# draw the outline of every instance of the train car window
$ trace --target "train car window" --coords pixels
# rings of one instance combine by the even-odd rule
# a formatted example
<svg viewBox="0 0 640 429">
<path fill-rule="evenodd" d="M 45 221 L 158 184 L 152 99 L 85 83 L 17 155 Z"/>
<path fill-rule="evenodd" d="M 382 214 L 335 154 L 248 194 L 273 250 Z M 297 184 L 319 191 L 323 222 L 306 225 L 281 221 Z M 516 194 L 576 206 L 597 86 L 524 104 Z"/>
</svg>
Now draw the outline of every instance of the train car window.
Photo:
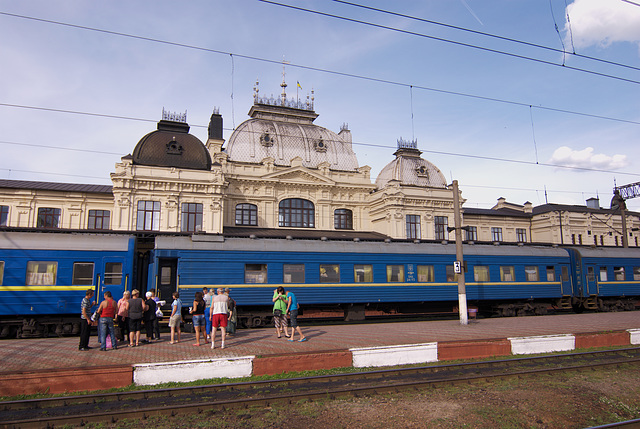
<svg viewBox="0 0 640 429">
<path fill-rule="evenodd" d="M 569 271 L 568 267 L 564 266 L 561 267 L 561 271 L 562 281 L 564 282 L 568 282 L 569 280 Z"/>
<path fill-rule="evenodd" d="M 320 282 L 327 283 L 338 283 L 340 280 L 340 274 L 339 265 L 335 264 L 321 264 L 319 270 L 320 268 Z"/>
<path fill-rule="evenodd" d="M 486 282 L 490 281 L 489 268 L 488 266 L 474 266 L 474 281 L 479 282 Z"/>
<path fill-rule="evenodd" d="M 123 264 L 119 262 L 105 262 L 104 285 L 120 285 L 122 282 L 122 278 Z"/>
<path fill-rule="evenodd" d="M 537 266 L 525 266 L 525 275 L 526 281 L 538 281 L 540 280 L 539 271 Z"/>
<path fill-rule="evenodd" d="M 640 267 L 633 267 L 633 279 L 636 281 L 640 281 Z M 0 280 L 0 285 L 1 283 L 1 278 Z"/>
<path fill-rule="evenodd" d="M 434 266 L 430 265 L 418 265 L 417 268 L 418 281 L 421 282 L 433 282 L 435 281 L 434 274 Z"/>
<path fill-rule="evenodd" d="M 373 282 L 373 272 L 372 265 L 354 265 L 354 282 L 358 283 L 367 282 Z"/>
<path fill-rule="evenodd" d="M 27 265 L 27 269 L 26 286 L 55 285 L 57 278 L 57 262 L 49 262 L 29 261 Z"/>
<path fill-rule="evenodd" d="M 305 268 L 304 264 L 283 264 L 283 283 L 305 283 Z"/>
<path fill-rule="evenodd" d="M 594 268 L 592 267 L 587 267 L 587 281 L 591 282 L 595 281 L 595 275 Z M 605 275 L 606 277 L 606 272 Z"/>
<path fill-rule="evenodd" d="M 607 268 L 605 267 L 600 267 L 600 281 L 606 282 L 608 279 Z"/>
<path fill-rule="evenodd" d="M 625 275 L 625 271 L 624 267 L 614 267 L 614 277 L 615 281 L 624 281 L 626 280 Z"/>
<path fill-rule="evenodd" d="M 515 280 L 514 271 L 514 267 L 512 266 L 501 266 L 500 269 L 500 277 L 501 281 L 505 281 L 510 282 Z"/>
<path fill-rule="evenodd" d="M 446 264 L 446 281 L 449 282 L 455 282 L 456 280 L 456 276 L 455 274 L 453 265 L 448 264 L 447 266 Z"/>
<path fill-rule="evenodd" d="M 547 281 L 550 282 L 554 282 L 555 280 L 555 270 L 553 266 L 547 266 L 546 269 Z"/>
<path fill-rule="evenodd" d="M 76 262 L 73 266 L 72 281 L 72 285 L 93 285 L 94 263 L 84 263 Z"/>
<path fill-rule="evenodd" d="M 404 265 L 387 265 L 387 282 L 404 282 Z"/>
<path fill-rule="evenodd" d="M 267 264 L 245 264 L 245 283 L 250 283 L 254 284 L 259 283 L 267 283 Z"/>
<path fill-rule="evenodd" d="M 3 284 L 4 268 L 4 261 L 0 261 L 0 286 L 4 285 Z"/>
</svg>

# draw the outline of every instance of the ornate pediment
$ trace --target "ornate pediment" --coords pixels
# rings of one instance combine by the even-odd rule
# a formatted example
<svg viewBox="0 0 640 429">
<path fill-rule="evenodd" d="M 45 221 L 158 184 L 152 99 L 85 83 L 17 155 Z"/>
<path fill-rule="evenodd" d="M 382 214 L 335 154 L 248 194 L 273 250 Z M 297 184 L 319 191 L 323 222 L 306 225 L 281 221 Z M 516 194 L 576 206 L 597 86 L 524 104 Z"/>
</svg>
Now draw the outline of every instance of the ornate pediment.
<svg viewBox="0 0 640 429">
<path fill-rule="evenodd" d="M 262 176 L 262 179 L 274 180 L 275 179 L 283 182 L 316 184 L 331 185 L 335 185 L 334 181 L 329 179 L 322 175 L 303 167 L 299 166 L 269 174 Z"/>
</svg>

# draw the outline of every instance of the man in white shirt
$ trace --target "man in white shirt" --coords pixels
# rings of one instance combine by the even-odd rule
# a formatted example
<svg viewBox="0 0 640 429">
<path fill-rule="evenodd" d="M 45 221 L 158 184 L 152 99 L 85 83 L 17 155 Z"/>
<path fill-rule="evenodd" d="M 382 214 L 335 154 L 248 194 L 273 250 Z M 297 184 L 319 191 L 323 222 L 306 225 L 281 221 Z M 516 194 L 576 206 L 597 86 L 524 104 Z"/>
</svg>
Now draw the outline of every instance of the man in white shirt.
<svg viewBox="0 0 640 429">
<path fill-rule="evenodd" d="M 224 288 L 217 288 L 217 296 L 214 296 L 210 312 L 210 318 L 212 323 L 211 338 L 211 349 L 215 348 L 214 343 L 218 325 L 221 329 L 221 348 L 224 349 L 225 347 L 226 329 L 228 321 L 228 305 L 229 297 L 224 294 Z"/>
</svg>

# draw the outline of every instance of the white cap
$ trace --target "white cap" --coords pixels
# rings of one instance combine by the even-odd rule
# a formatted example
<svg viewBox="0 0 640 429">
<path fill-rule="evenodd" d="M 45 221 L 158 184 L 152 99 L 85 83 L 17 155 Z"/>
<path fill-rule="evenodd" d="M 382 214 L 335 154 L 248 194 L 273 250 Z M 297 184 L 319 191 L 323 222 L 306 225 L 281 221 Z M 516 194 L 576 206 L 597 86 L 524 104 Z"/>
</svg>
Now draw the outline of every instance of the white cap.
<svg viewBox="0 0 640 429">
<path fill-rule="evenodd" d="M 148 293 L 147 291 L 145 295 L 147 299 L 148 298 L 149 298 L 153 296 L 152 292 L 148 291 Z"/>
</svg>

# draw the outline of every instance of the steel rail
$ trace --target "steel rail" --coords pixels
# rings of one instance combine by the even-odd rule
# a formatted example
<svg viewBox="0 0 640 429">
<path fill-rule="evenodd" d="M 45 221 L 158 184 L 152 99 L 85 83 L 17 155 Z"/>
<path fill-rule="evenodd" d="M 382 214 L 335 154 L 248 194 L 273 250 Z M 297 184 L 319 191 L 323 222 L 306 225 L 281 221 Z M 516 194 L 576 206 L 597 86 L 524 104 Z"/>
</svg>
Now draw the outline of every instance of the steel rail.
<svg viewBox="0 0 640 429">
<path fill-rule="evenodd" d="M 151 391 L 93 395 L 85 396 L 83 404 L 99 404 L 109 397 L 118 401 L 132 399 L 134 394 L 139 399 L 166 397 L 177 398 L 185 394 L 204 394 L 207 388 L 242 390 L 273 386 L 306 383 L 312 381 L 342 381 L 349 380 L 361 382 L 366 379 L 375 383 L 367 386 L 356 386 L 350 385 L 303 392 L 288 392 L 284 394 L 268 394 L 252 398 L 241 398 L 184 404 L 168 405 L 74 415 L 50 416 L 1 422 L 0 427 L 13 428 L 45 427 L 68 424 L 77 424 L 81 425 L 91 422 L 117 421 L 124 418 L 145 419 L 153 415 L 175 416 L 212 409 L 243 408 L 260 405 L 269 405 L 273 403 L 290 403 L 295 401 L 375 394 L 443 385 L 470 384 L 475 382 L 569 371 L 592 370 L 597 367 L 604 367 L 640 363 L 640 357 L 619 357 L 612 361 L 560 366 L 511 371 L 505 371 L 504 367 L 533 363 L 545 365 L 554 360 L 564 361 L 568 358 L 585 357 L 615 357 L 625 352 L 639 352 L 640 348 L 587 352 L 535 357 L 413 368 L 364 372 L 325 376 L 275 380 L 256 382 L 235 383 L 231 385 L 221 385 L 165 389 Z M 388 383 L 388 377 L 397 374 L 405 375 L 422 372 L 426 374 L 449 371 L 460 369 L 473 370 L 492 366 L 497 373 L 489 374 L 443 374 L 439 377 L 421 380 L 412 380 Z M 65 407 L 81 396 L 63 398 L 49 398 L 57 403 L 57 407 Z M 21 403 L 26 407 L 30 403 L 33 410 L 34 401 L 48 402 L 45 400 L 14 401 L 2 403 L 3 409 L 7 410 L 6 405 Z M 182 395 L 174 395 L 175 391 Z M 53 402 L 48 403 L 50 409 Z"/>
</svg>

